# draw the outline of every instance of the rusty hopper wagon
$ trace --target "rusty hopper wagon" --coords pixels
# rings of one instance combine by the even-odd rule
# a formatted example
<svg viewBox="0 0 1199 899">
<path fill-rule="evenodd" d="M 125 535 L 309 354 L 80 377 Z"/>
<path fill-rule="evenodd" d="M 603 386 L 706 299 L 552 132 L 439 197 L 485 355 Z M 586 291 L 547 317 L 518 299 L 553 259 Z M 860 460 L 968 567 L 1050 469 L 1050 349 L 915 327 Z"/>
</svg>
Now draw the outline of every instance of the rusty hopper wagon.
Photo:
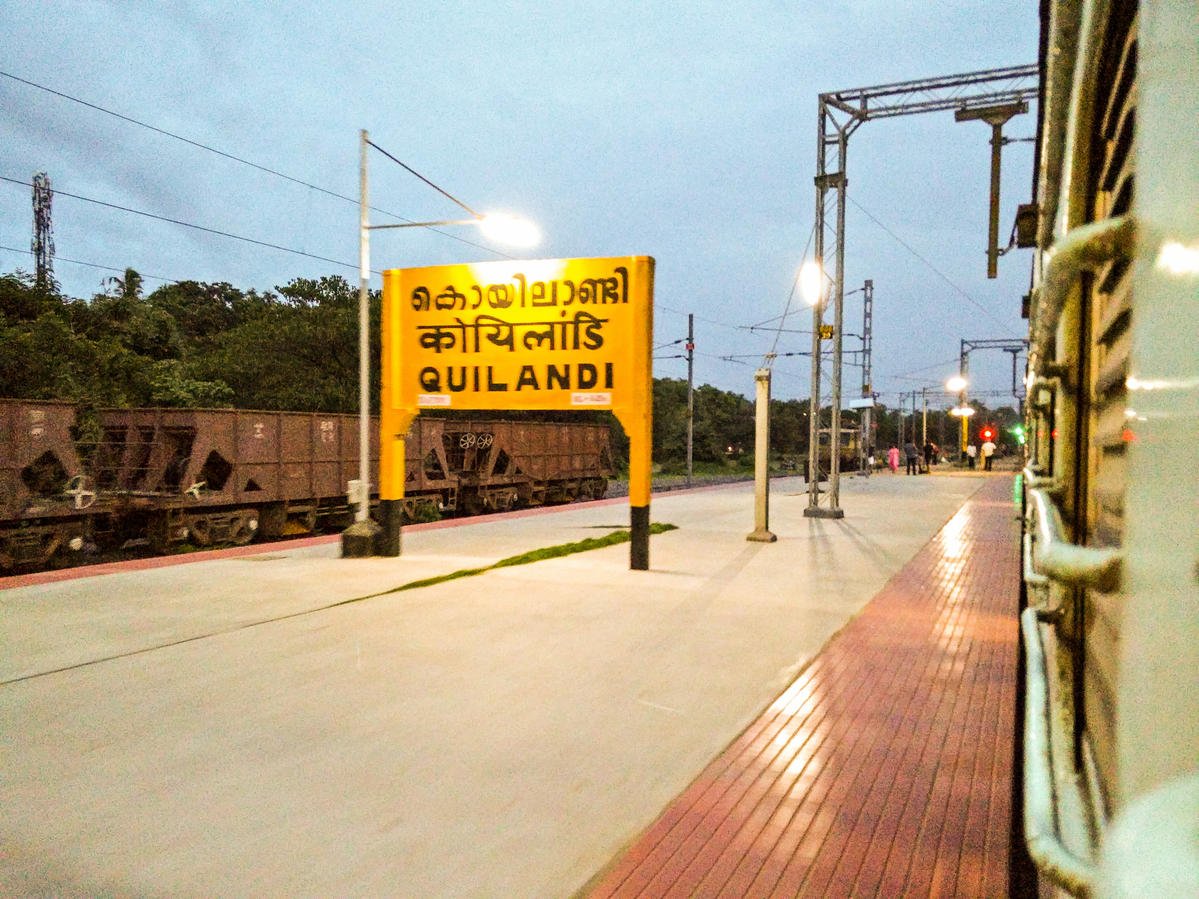
<svg viewBox="0 0 1199 899">
<path fill-rule="evenodd" d="M 349 523 L 348 484 L 358 476 L 358 418 L 339 414 L 177 409 L 114 409 L 97 411 L 81 429 L 76 408 L 70 403 L 0 400 L 0 569 L 45 567 L 58 554 L 144 542 L 160 552 L 182 542 L 200 546 L 247 543 L 256 538 L 295 535 Z M 602 497 L 613 474 L 607 427 L 603 425 L 417 418 L 406 440 L 405 512 L 410 521 Z M 378 447 L 378 421 L 372 422 L 371 446 Z"/>
</svg>

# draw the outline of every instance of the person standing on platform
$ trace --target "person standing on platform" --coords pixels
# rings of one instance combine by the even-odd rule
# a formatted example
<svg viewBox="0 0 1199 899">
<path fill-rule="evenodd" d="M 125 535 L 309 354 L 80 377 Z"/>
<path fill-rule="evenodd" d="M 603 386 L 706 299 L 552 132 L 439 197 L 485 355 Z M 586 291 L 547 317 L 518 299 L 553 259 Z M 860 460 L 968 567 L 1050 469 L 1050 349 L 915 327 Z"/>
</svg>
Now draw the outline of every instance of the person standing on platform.
<svg viewBox="0 0 1199 899">
<path fill-rule="evenodd" d="M 900 453 L 899 449 L 895 445 L 891 445 L 887 452 L 887 462 L 892 474 L 896 474 L 898 472 Z"/>
<path fill-rule="evenodd" d="M 935 447 L 931 441 L 926 441 L 923 448 L 924 469 L 925 473 L 931 473 L 931 467 L 934 461 L 935 453 Z"/>
<path fill-rule="evenodd" d="M 976 465 L 976 458 L 978 451 L 977 447 L 972 442 L 967 445 L 966 450 L 968 461 L 968 466 L 970 470 L 974 470 Z"/>
<path fill-rule="evenodd" d="M 988 440 L 982 445 L 981 450 L 984 460 L 984 471 L 992 471 L 992 459 L 996 449 L 996 445 L 992 441 Z"/>
<path fill-rule="evenodd" d="M 906 471 L 907 475 L 914 475 L 919 473 L 919 462 L 920 454 L 919 450 L 912 440 L 908 440 L 904 445 L 904 452 L 906 459 Z"/>
</svg>

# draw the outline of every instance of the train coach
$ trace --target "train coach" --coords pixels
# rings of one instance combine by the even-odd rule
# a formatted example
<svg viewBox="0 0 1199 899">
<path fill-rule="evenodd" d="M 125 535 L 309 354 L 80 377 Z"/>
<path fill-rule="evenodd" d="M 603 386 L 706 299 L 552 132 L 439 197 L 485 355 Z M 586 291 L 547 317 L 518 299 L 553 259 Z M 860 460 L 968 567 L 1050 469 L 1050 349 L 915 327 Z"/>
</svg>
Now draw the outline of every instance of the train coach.
<svg viewBox="0 0 1199 899">
<path fill-rule="evenodd" d="M 338 414 L 186 409 L 106 409 L 85 417 L 71 403 L 0 399 L 0 570 L 43 567 L 72 553 L 144 542 L 160 553 L 185 542 L 197 546 L 243 545 L 258 537 L 298 535 L 349 523 L 348 484 L 358 477 L 358 417 Z M 603 497 L 614 473 L 607 427 L 601 424 L 418 418 L 407 435 L 404 511 L 408 520 L 426 520 L 444 515 L 469 514 Z M 371 426 L 372 469 L 377 468 L 378 420 Z"/>
<path fill-rule="evenodd" d="M 1199 519 L 1199 183 L 1199 21 L 1194 0 L 1042 4 L 1042 82 L 1035 203 L 1025 209 L 1022 245 L 1036 248 L 1028 308 L 1030 322 L 1023 560 L 1027 607 L 1022 615 L 1025 662 L 1022 816 L 1018 824 L 1038 873 L 1027 895 L 1199 896 Z"/>
</svg>

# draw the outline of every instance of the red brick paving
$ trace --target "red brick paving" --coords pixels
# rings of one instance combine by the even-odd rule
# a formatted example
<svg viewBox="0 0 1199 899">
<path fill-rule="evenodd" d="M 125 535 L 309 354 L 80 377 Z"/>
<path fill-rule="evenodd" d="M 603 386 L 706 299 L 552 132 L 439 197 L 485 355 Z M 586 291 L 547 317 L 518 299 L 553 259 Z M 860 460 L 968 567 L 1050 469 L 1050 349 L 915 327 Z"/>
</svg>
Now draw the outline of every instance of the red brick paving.
<svg viewBox="0 0 1199 899">
<path fill-rule="evenodd" d="M 661 815 L 603 877 L 590 897 L 808 897 L 929 896 L 996 897 L 1006 895 L 1018 623 L 1019 553 L 1009 478 L 992 478 L 829 644 L 790 687 Z"/>
</svg>

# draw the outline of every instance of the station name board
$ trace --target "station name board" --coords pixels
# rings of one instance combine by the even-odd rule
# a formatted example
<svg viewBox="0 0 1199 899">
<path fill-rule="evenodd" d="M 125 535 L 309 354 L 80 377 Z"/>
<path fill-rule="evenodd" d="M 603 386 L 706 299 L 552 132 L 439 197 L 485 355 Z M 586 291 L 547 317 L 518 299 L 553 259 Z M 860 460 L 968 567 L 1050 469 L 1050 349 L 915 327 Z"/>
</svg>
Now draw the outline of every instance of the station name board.
<svg viewBox="0 0 1199 899">
<path fill-rule="evenodd" d="M 597 259 L 543 260 L 454 265 L 384 272 L 385 328 L 388 332 L 386 368 L 391 372 L 390 403 L 413 411 L 432 408 L 473 409 L 546 409 L 617 408 L 632 401 L 631 392 L 644 392 L 649 369 L 649 336 L 652 319 L 652 259 L 634 256 Z"/>
</svg>

